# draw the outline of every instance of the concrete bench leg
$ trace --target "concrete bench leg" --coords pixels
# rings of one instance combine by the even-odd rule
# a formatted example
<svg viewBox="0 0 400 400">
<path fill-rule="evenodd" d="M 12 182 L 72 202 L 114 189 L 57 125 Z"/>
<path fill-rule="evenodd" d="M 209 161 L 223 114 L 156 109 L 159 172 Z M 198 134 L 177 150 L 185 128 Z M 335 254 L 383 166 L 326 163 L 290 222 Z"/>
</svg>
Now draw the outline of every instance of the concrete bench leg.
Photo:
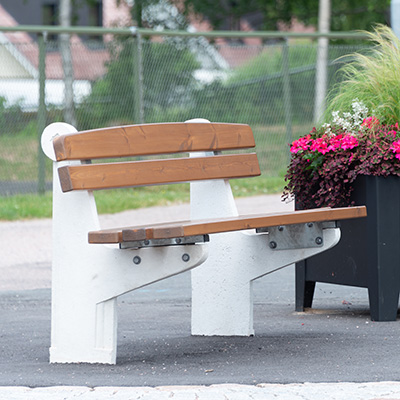
<svg viewBox="0 0 400 400">
<path fill-rule="evenodd" d="M 217 235 L 213 235 L 211 239 L 208 258 L 203 265 L 192 271 L 192 335 L 246 336 L 254 334 L 253 323 L 252 281 L 263 276 L 334 246 L 340 240 L 340 231 L 337 227 L 323 230 L 324 247 L 276 251 L 269 248 L 268 234 L 248 234 L 239 232 Z"/>
<path fill-rule="evenodd" d="M 192 270 L 192 323 L 191 330 L 193 335 L 223 335 L 247 336 L 253 334 L 253 303 L 252 282 L 249 278 L 247 267 L 249 263 L 239 255 L 235 246 L 243 235 L 236 232 L 227 234 L 213 235 L 209 247 L 211 259 L 196 270 Z"/>
<path fill-rule="evenodd" d="M 54 363 L 80 362 L 114 364 L 116 360 L 117 334 L 117 297 L 130 291 L 186 271 L 195 267 L 204 262 L 207 257 L 208 246 L 203 244 L 126 250 L 115 249 L 100 245 L 89 245 L 80 243 L 80 257 L 65 259 L 61 257 L 55 259 L 53 267 L 52 310 L 52 340 L 50 352 L 50 361 Z M 131 261 L 137 256 L 142 260 L 138 266 Z M 91 252 L 94 247 L 95 253 Z"/>
<path fill-rule="evenodd" d="M 254 333 L 253 322 L 252 282 L 256 279 L 283 267 L 324 251 L 335 245 L 340 240 L 340 230 L 336 228 L 324 229 L 323 246 L 318 248 L 313 248 L 275 251 L 269 247 L 268 234 L 260 234 L 241 232 L 224 233 L 211 236 L 209 247 L 209 257 L 205 263 L 192 272 L 192 335 L 248 336 Z M 191 183 L 191 219 L 233 216 L 237 213 L 229 183 L 224 181 Z"/>
<path fill-rule="evenodd" d="M 70 363 L 79 362 L 94 363 L 115 364 L 116 360 L 117 316 L 116 308 L 117 300 L 113 299 L 96 304 L 90 296 L 85 296 L 72 298 L 70 296 L 62 298 L 62 293 L 57 300 L 56 296 L 60 293 L 55 292 L 53 299 L 52 334 L 52 342 L 50 350 L 50 363 Z"/>
<path fill-rule="evenodd" d="M 54 168 L 53 207 L 53 254 L 52 277 L 52 327 L 50 357 L 50 362 L 68 363 L 73 362 L 84 362 L 115 363 L 116 355 L 116 331 L 117 327 L 116 304 L 116 298 L 105 299 L 99 296 L 99 290 L 94 290 L 94 284 L 104 262 L 106 249 L 98 246 L 88 244 L 87 233 L 91 230 L 99 229 L 94 198 L 92 193 L 85 192 L 61 193 L 59 182 L 56 163 Z"/>
<path fill-rule="evenodd" d="M 130 249 L 122 250 L 101 245 L 89 245 L 78 233 L 75 244 L 70 242 L 70 247 L 61 247 L 62 241 L 59 241 L 59 246 L 55 248 L 55 256 L 53 264 L 52 309 L 52 335 L 50 354 L 50 363 L 67 363 L 78 362 L 116 364 L 117 332 L 117 297 L 125 293 L 191 269 L 204 262 L 207 257 L 207 244 L 138 249 Z M 133 263 L 133 258 L 140 258 L 140 264 Z"/>
</svg>

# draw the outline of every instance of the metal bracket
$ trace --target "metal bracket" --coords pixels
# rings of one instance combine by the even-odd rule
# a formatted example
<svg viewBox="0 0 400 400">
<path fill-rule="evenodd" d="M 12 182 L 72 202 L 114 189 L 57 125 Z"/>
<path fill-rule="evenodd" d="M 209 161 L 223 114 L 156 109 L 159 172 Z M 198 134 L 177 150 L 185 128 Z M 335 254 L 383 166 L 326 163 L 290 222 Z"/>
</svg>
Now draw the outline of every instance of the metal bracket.
<svg viewBox="0 0 400 400">
<path fill-rule="evenodd" d="M 209 242 L 209 235 L 198 235 L 194 236 L 181 237 L 168 239 L 153 239 L 137 241 L 125 242 L 120 243 L 120 249 L 136 249 L 146 247 L 155 247 L 177 245 L 184 245 L 200 243 Z"/>
<path fill-rule="evenodd" d="M 322 247 L 323 245 L 323 229 L 328 228 L 335 228 L 337 223 L 333 222 L 311 222 L 304 224 L 297 224 L 262 228 L 256 229 L 257 233 L 268 233 L 268 239 L 270 248 L 276 250 L 296 249 Z"/>
</svg>

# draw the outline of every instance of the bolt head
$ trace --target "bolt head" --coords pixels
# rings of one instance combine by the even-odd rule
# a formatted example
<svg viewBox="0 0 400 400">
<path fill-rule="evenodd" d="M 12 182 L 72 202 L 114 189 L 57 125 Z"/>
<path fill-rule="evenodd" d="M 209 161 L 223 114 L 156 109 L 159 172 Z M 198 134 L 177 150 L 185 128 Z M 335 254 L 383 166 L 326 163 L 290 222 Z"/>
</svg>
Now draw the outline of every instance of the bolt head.
<svg viewBox="0 0 400 400">
<path fill-rule="evenodd" d="M 141 262 L 141 257 L 137 256 L 136 255 L 133 259 L 133 263 L 136 265 L 139 265 Z"/>
</svg>

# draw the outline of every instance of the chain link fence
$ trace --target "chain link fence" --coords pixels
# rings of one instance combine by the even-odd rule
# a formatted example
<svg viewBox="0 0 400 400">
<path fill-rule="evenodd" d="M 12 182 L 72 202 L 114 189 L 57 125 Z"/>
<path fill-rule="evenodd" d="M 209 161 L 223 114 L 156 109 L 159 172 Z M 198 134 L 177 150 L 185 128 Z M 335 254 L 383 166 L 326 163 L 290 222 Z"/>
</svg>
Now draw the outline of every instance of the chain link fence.
<svg viewBox="0 0 400 400">
<path fill-rule="evenodd" d="M 65 67 L 57 36 L 39 37 L 39 41 L 27 35 L 28 41 L 24 42 L 8 39 L 0 42 L 0 195 L 48 190 L 51 179 L 51 163 L 41 155 L 39 139 L 43 126 L 56 121 L 72 122 L 79 130 L 126 124 L 161 122 L 177 122 L 199 117 L 215 122 L 249 123 L 255 133 L 257 150 L 263 174 L 271 176 L 283 176 L 289 158 L 288 143 L 312 129 L 316 116 L 315 102 L 318 43 L 315 39 L 258 40 L 254 45 L 240 39 L 209 40 L 204 37 L 184 36 L 153 37 L 104 35 L 93 40 L 83 40 L 75 36 L 71 37 L 69 49 L 72 61 L 73 104 L 68 106 Z M 326 68 L 328 90 L 340 80 L 338 58 L 363 49 L 366 45 L 361 40 L 353 45 L 329 44 Z"/>
</svg>

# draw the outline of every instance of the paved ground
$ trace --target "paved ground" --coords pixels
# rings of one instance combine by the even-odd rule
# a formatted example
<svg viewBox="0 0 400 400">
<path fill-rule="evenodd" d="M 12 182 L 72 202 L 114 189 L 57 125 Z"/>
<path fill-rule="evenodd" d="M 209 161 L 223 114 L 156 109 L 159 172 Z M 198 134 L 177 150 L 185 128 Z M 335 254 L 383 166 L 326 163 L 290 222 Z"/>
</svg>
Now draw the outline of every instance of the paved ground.
<svg viewBox="0 0 400 400">
<path fill-rule="evenodd" d="M 116 366 L 90 365 L 48 365 L 48 351 L 50 336 L 50 300 L 51 220 L 8 223 L 0 221 L 0 399 L 168 399 L 345 399 L 400 399 L 400 339 L 399 322 L 370 322 L 366 289 L 318 284 L 316 290 L 314 309 L 305 313 L 294 313 L 294 267 L 288 267 L 265 277 L 255 282 L 255 336 L 248 338 L 222 337 L 190 337 L 190 275 L 183 274 L 121 297 L 119 303 L 119 319 L 118 358 Z M 157 208 L 102 217 L 104 227 L 129 219 L 138 223 L 160 219 L 174 219 L 177 213 L 182 219 L 182 209 L 188 213 L 187 206 Z M 265 196 L 238 201 L 241 212 L 256 212 L 260 209 L 286 209 L 292 206 L 280 203 L 278 196 Z"/>
</svg>

